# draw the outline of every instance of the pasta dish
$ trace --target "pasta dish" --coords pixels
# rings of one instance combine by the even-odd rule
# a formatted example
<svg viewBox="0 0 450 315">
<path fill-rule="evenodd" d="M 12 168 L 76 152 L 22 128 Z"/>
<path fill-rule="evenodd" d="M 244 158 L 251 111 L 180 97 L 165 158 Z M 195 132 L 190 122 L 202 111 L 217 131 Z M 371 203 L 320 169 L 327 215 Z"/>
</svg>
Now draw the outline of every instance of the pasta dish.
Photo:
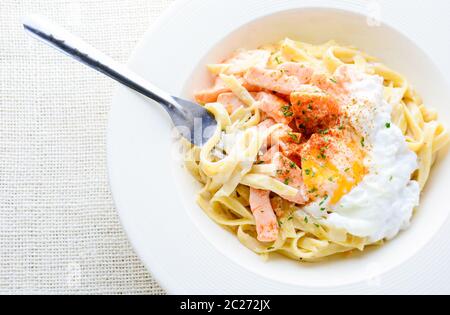
<svg viewBox="0 0 450 315">
<path fill-rule="evenodd" d="M 333 255 L 363 250 L 369 245 L 380 245 L 408 227 L 438 152 L 447 145 L 450 139 L 435 110 L 425 105 L 418 94 L 403 76 L 382 64 L 375 58 L 352 47 L 342 46 L 333 41 L 317 45 L 286 39 L 278 43 L 253 50 L 238 50 L 223 62 L 207 66 L 213 80 L 211 87 L 195 93 L 196 102 L 203 104 L 216 118 L 218 127 L 213 136 L 203 147 L 190 147 L 186 156 L 186 167 L 202 185 L 196 201 L 210 218 L 236 235 L 241 243 L 263 257 L 278 253 L 293 259 L 313 262 Z"/>
</svg>

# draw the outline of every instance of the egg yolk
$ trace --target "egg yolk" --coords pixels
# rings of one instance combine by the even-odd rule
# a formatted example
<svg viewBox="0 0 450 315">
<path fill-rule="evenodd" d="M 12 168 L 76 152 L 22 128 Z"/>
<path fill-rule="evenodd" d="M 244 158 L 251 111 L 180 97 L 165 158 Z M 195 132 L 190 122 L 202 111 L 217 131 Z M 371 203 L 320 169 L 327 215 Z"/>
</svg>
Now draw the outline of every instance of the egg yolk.
<svg viewBox="0 0 450 315">
<path fill-rule="evenodd" d="M 313 142 L 304 148 L 302 155 L 302 164 L 303 180 L 308 190 L 308 194 L 312 200 L 326 196 L 329 200 L 330 204 L 335 204 L 345 195 L 350 192 L 353 188 L 359 184 L 367 172 L 363 164 L 365 152 L 361 145 L 354 142 L 348 139 L 327 137 L 327 140 L 323 142 Z"/>
</svg>

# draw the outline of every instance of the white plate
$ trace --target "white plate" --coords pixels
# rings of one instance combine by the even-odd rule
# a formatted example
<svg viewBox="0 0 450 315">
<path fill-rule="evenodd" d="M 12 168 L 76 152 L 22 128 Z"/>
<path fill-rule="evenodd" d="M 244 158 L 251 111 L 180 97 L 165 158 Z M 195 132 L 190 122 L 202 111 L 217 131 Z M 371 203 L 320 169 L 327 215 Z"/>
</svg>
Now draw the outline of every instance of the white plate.
<svg viewBox="0 0 450 315">
<path fill-rule="evenodd" d="M 162 109 L 120 86 L 113 101 L 108 132 L 108 165 L 112 191 L 123 224 L 135 249 L 154 276 L 170 294 L 257 294 L 358 293 L 450 293 L 450 250 L 446 238 L 450 231 L 446 181 L 450 176 L 450 158 L 438 162 L 411 228 L 383 247 L 349 259 L 315 264 L 302 264 L 280 257 L 264 262 L 238 242 L 236 238 L 212 222 L 193 201 L 198 186 L 181 166 L 171 140 L 171 124 Z M 370 5 L 363 1 L 319 1 L 242 0 L 214 1 L 192 0 L 178 2 L 165 13 L 147 34 L 131 58 L 130 66 L 155 84 L 175 95 L 191 96 L 194 89 L 206 87 L 208 79 L 204 65 L 207 61 L 217 61 L 239 47 L 253 47 L 289 36 L 316 43 L 334 39 L 345 44 L 352 44 L 380 58 L 389 65 L 406 75 L 424 97 L 426 103 L 437 108 L 445 122 L 450 122 L 450 97 L 446 80 L 439 72 L 449 74 L 450 62 L 445 56 L 450 53 L 449 43 L 438 37 L 436 30 L 449 30 L 450 25 L 445 14 L 450 7 L 446 1 L 433 1 L 434 7 L 424 7 L 423 1 L 372 1 Z M 427 21 L 426 16 L 431 13 L 432 17 Z M 418 46 L 425 49 L 431 59 Z M 384 23 L 378 26 L 377 18 Z"/>
</svg>

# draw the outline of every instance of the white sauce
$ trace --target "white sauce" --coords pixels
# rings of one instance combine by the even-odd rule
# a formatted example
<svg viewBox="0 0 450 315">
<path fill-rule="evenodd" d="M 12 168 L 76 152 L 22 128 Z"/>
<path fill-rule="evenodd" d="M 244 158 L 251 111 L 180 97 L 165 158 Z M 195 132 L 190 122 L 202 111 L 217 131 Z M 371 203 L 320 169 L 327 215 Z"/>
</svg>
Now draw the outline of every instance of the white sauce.
<svg viewBox="0 0 450 315">
<path fill-rule="evenodd" d="M 323 224 L 345 229 L 352 235 L 369 238 L 370 242 L 393 238 L 402 230 L 408 227 L 415 207 L 419 204 L 420 189 L 417 182 L 411 180 L 411 174 L 418 168 L 417 155 L 410 150 L 400 129 L 391 122 L 392 106 L 383 100 L 383 79 L 378 76 L 373 76 L 351 69 L 352 76 L 354 80 L 346 85 L 352 96 L 357 101 L 347 109 L 352 124 L 358 132 L 365 136 L 365 141 L 368 147 L 368 153 L 364 163 L 369 172 L 360 183 L 346 195 L 334 206 L 327 205 L 334 211 L 328 215 L 321 213 L 317 203 L 311 204 L 302 209 L 315 217 L 320 217 Z M 386 125 L 390 123 L 390 129 Z"/>
</svg>

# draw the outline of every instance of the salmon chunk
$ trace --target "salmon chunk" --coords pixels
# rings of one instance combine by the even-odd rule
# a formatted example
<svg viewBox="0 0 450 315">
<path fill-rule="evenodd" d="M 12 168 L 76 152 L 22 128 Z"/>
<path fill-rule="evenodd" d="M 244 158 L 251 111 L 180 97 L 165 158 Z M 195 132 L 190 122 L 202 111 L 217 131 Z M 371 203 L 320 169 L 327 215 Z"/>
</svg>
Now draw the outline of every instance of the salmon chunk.
<svg viewBox="0 0 450 315">
<path fill-rule="evenodd" d="M 311 77 L 311 81 L 310 83 L 315 86 L 329 94 L 334 96 L 337 97 L 341 95 L 346 94 L 345 88 L 343 86 L 341 81 L 332 77 L 331 78 L 325 74 L 321 73 L 316 73 Z"/>
<path fill-rule="evenodd" d="M 338 123 L 340 112 L 339 106 L 337 100 L 332 96 L 320 90 L 308 90 L 310 91 L 293 92 L 291 96 L 292 109 L 297 126 L 302 133 L 312 134 L 315 133 L 320 132 L 333 127 Z"/>
<path fill-rule="evenodd" d="M 245 81 L 249 84 L 255 86 L 259 87 L 263 89 L 271 90 L 285 95 L 290 95 L 294 91 L 299 88 L 302 84 L 297 77 L 293 76 L 289 76 L 280 70 L 276 70 L 264 69 L 256 67 L 251 67 L 244 76 Z"/>
<path fill-rule="evenodd" d="M 310 83 L 312 77 L 314 72 L 315 71 L 311 68 L 298 63 L 292 62 L 287 62 L 278 66 L 278 70 L 282 71 L 286 74 L 290 76 L 293 76 L 297 78 L 301 84 L 306 84 Z"/>
<path fill-rule="evenodd" d="M 260 92 L 256 94 L 256 99 L 259 103 L 259 108 L 264 112 L 277 123 L 282 123 L 288 125 L 292 121 L 293 117 L 293 113 L 290 104 L 283 99 L 274 95 L 270 93 L 264 92 Z"/>
<path fill-rule="evenodd" d="M 270 191 L 254 189 L 255 188 L 250 188 L 250 207 L 252 212 L 255 219 L 257 232 L 257 239 L 262 242 L 271 242 L 276 241 L 278 237 L 279 229 L 278 222 L 270 201 Z"/>
<path fill-rule="evenodd" d="M 301 166 L 301 152 L 303 148 L 302 139 L 302 133 L 294 132 L 288 125 L 282 125 L 271 133 L 263 144 L 263 148 L 268 149 L 260 161 L 266 162 L 270 162 L 275 154 L 275 153 L 280 152 L 293 161 L 296 165 Z M 267 129 L 275 124 L 274 120 L 268 119 L 260 123 L 259 128 L 263 129 Z"/>
</svg>

